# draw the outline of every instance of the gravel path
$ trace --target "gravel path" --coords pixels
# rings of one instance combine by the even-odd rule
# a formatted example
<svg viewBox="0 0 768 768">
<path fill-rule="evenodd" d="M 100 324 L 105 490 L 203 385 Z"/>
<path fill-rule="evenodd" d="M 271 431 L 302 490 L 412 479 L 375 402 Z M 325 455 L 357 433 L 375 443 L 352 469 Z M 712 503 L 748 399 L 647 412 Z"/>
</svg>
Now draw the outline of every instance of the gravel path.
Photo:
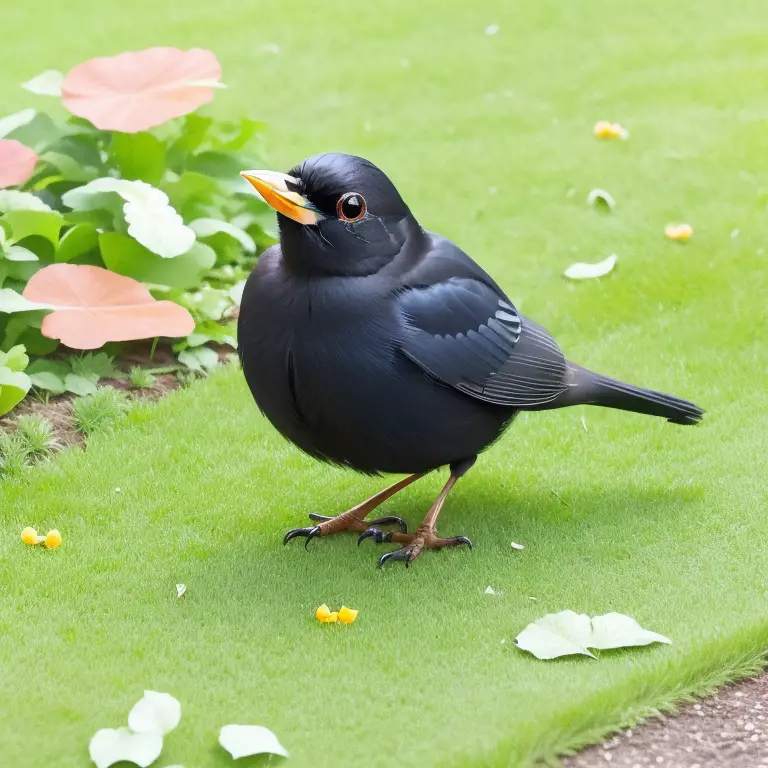
<svg viewBox="0 0 768 768">
<path fill-rule="evenodd" d="M 577 755 L 563 760 L 564 768 L 590 768 L 612 766 L 623 768 L 644 768 L 648 766 L 662 766 L 666 768 L 708 768 L 712 766 L 726 766 L 730 768 L 768 768 L 768 674 L 723 689 L 715 697 L 684 707 L 679 715 L 656 718 L 641 726 L 621 733 L 601 745 L 589 748 Z"/>
</svg>

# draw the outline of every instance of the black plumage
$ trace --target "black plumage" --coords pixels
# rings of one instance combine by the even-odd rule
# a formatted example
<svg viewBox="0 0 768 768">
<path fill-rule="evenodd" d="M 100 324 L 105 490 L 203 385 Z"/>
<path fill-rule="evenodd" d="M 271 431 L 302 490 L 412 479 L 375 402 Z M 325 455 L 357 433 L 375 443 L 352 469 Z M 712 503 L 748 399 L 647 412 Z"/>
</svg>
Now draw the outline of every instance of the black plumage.
<svg viewBox="0 0 768 768">
<path fill-rule="evenodd" d="M 287 175 L 249 170 L 243 174 L 278 211 L 280 243 L 263 254 L 245 286 L 239 321 L 239 349 L 244 373 L 257 404 L 280 433 L 312 456 L 366 473 L 404 473 L 412 476 L 336 518 L 318 518 L 321 524 L 291 531 L 285 537 L 326 535 L 349 528 L 380 541 L 397 541 L 404 547 L 383 557 L 410 561 L 424 549 L 468 543 L 465 538 L 443 539 L 436 535 L 434 523 L 450 487 L 505 430 L 518 412 L 590 404 L 661 416 L 677 424 L 695 424 L 704 412 L 688 401 L 606 378 L 567 361 L 553 337 L 541 326 L 521 314 L 493 279 L 455 244 L 422 228 L 385 174 L 365 159 L 343 154 L 324 154 L 311 157 Z M 418 531 L 382 533 L 377 525 L 401 520 L 362 521 L 380 502 L 425 473 L 446 465 L 452 467 L 449 482 Z"/>
</svg>

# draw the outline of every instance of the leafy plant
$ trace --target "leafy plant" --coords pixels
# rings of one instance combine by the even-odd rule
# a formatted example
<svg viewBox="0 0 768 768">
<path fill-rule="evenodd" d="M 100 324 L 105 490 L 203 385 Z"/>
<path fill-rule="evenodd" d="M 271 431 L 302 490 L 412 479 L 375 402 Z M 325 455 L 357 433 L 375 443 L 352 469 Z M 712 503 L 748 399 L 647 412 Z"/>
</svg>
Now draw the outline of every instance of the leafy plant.
<svg viewBox="0 0 768 768">
<path fill-rule="evenodd" d="M 155 385 L 156 377 L 149 371 L 139 366 L 133 366 L 129 372 L 129 376 L 132 386 L 137 389 L 148 389 Z"/>
<path fill-rule="evenodd" d="M 7 352 L 0 352 L 0 416 L 6 414 L 24 399 L 31 386 L 31 379 L 24 371 L 28 365 L 29 361 L 24 345 L 16 345 Z"/>
<path fill-rule="evenodd" d="M 85 62 L 64 76 L 49 70 L 23 86 L 34 93 L 60 96 L 71 116 L 64 120 L 30 108 L 0 120 L 0 350 L 22 345 L 38 359 L 30 373 L 33 384 L 55 394 L 91 392 L 90 377 L 49 358 L 61 342 L 76 349 L 95 349 L 109 341 L 166 336 L 176 339 L 174 347 L 197 370 L 208 370 L 211 358 L 201 348 L 209 342 L 235 346 L 234 314 L 245 280 L 261 250 L 274 243 L 273 214 L 239 175 L 241 169 L 261 166 L 263 124 L 255 120 L 221 121 L 191 112 L 213 97 L 222 72 L 212 52 L 160 48 Z M 143 284 L 147 296 L 123 313 L 124 324 L 115 330 L 112 320 L 124 294 L 131 295 L 133 280 Z M 168 309 L 174 304 L 187 311 L 188 324 Z M 100 275 L 105 271 L 126 280 L 119 285 Z"/>
<path fill-rule="evenodd" d="M 18 437 L 26 444 L 28 456 L 35 458 L 43 458 L 49 456 L 59 448 L 59 443 L 53 433 L 53 427 L 48 420 L 37 414 L 26 414 L 17 418 L 16 424 Z"/>
<path fill-rule="evenodd" d="M 18 434 L 12 434 L 0 431 L 0 477 L 6 479 L 18 476 L 21 472 L 28 464 L 29 454 L 27 446 L 24 440 Z"/>
<path fill-rule="evenodd" d="M 75 399 L 73 407 L 73 414 L 77 427 L 87 436 L 100 432 L 108 432 L 120 421 L 124 418 L 131 405 L 128 396 L 123 392 L 112 387 L 106 386 L 100 388 L 93 394 Z"/>
<path fill-rule="evenodd" d="M 103 352 L 98 353 L 88 353 L 76 357 L 39 359 L 30 364 L 27 370 L 32 383 L 36 387 L 56 395 L 68 392 L 78 395 L 94 394 L 97 390 L 97 384 L 104 378 L 116 379 L 124 376 L 115 366 L 112 357 Z"/>
</svg>

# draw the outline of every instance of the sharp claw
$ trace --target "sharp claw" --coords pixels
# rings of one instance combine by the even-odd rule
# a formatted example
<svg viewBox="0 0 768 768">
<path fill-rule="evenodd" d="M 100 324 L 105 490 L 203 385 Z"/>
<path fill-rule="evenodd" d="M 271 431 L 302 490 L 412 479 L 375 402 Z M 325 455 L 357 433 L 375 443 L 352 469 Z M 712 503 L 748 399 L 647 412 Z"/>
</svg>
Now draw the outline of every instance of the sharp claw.
<svg viewBox="0 0 768 768">
<path fill-rule="evenodd" d="M 307 516 L 313 521 L 318 522 L 322 522 L 334 519 L 330 516 L 320 515 L 311 511 Z"/>
<path fill-rule="evenodd" d="M 390 525 L 395 524 L 399 526 L 400 532 L 404 533 L 408 532 L 407 522 L 403 518 L 396 516 L 386 516 L 369 521 L 371 526 L 384 525 Z"/>
<path fill-rule="evenodd" d="M 405 566 L 409 568 L 412 557 L 410 549 L 407 547 L 403 547 L 403 548 L 386 553 L 379 558 L 378 564 L 377 568 L 382 568 L 385 563 L 391 560 L 401 560 L 405 561 Z"/>
<path fill-rule="evenodd" d="M 460 536 L 456 538 L 456 544 L 466 544 L 471 551 L 473 546 L 471 541 L 468 537 L 464 536 Z"/>
<path fill-rule="evenodd" d="M 284 545 L 294 538 L 299 537 L 306 537 L 305 548 L 307 548 L 310 541 L 316 536 L 320 534 L 320 526 L 315 526 L 311 527 L 290 529 L 284 536 Z"/>
<path fill-rule="evenodd" d="M 388 543 L 392 541 L 392 533 L 385 533 L 374 527 L 370 527 L 363 532 L 358 538 L 358 547 L 366 538 L 374 538 L 375 544 Z"/>
</svg>

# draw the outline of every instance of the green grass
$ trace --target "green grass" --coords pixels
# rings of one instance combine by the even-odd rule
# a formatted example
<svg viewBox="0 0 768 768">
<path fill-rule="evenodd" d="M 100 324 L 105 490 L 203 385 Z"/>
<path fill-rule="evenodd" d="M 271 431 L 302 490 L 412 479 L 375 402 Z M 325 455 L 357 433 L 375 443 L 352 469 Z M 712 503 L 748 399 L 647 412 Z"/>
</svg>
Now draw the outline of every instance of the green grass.
<svg viewBox="0 0 768 768">
<path fill-rule="evenodd" d="M 4 760 L 18 767 L 87 765 L 87 741 L 97 727 L 121 725 L 144 687 L 171 691 L 183 702 L 184 716 L 158 764 L 229 765 L 216 744 L 217 729 L 230 721 L 270 726 L 292 752 L 293 766 L 520 766 L 597 738 L 609 729 L 756 668 L 768 631 L 765 543 L 768 532 L 768 396 L 766 392 L 767 184 L 764 5 L 752 0 L 733 8 L 714 1 L 632 4 L 601 1 L 448 4 L 390 2 L 331 10 L 326 3 L 165 3 L 135 0 L 130 7 L 44 1 L 33 18 L 21 4 L 3 12 L 5 62 L 0 81 L 6 111 L 44 102 L 16 89 L 17 83 L 49 67 L 66 67 L 86 57 L 155 44 L 211 47 L 221 56 L 230 90 L 217 95 L 218 110 L 268 119 L 274 165 L 285 168 L 313 152 L 339 149 L 367 155 L 388 171 L 424 225 L 452 237 L 489 269 L 524 311 L 548 326 L 572 359 L 597 370 L 695 399 L 709 410 L 701 427 L 683 429 L 639 416 L 586 409 L 527 415 L 463 480 L 442 516 L 442 532 L 470 535 L 476 550 L 428 554 L 411 569 L 375 570 L 375 551 L 346 537 L 282 549 L 282 532 L 305 521 L 306 511 L 339 512 L 382 484 L 315 464 L 284 443 L 259 416 L 237 371 L 222 372 L 153 406 L 137 406 L 113 435 L 95 435 L 85 453 L 69 452 L 0 488 L 0 703 Z M 675 644 L 546 664 L 514 650 L 510 640 L 531 618 L 566 607 L 591 614 L 617 610 L 672 638 Z M 571 286 L 560 275 L 571 261 L 600 259 L 613 251 L 621 257 L 615 273 L 605 280 Z M 443 480 L 433 475 L 387 505 L 387 511 L 418 522 Z M 25 547 L 17 539 L 23 525 L 61 529 L 65 544 L 55 552 Z M 361 609 L 352 627 L 319 626 L 312 613 L 321 602 Z M 590 134 L 597 119 L 618 120 L 632 132 L 628 142 L 598 143 Z M 697 233 L 686 247 L 664 241 L 661 231 L 672 219 L 690 221 Z M 584 199 L 592 187 L 606 188 L 618 201 L 609 217 L 588 209 Z M 501 599 L 481 595 L 488 583 L 506 593 Z M 176 600 L 176 582 L 188 584 L 186 600 Z M 263 53 L 261 45 L 277 42 L 283 54 Z M 482 33 L 493 22 L 502 28 L 493 38 Z"/>
</svg>

